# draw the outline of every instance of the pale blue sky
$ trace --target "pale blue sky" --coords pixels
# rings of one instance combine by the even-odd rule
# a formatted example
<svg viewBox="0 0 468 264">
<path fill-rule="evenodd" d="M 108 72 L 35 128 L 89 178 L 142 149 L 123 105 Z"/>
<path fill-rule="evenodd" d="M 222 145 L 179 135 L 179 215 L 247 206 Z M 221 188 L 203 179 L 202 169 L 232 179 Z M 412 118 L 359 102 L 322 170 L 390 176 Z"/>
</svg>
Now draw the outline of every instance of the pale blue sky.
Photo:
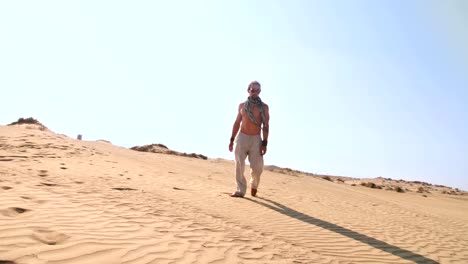
<svg viewBox="0 0 468 264">
<path fill-rule="evenodd" d="M 211 158 L 234 159 L 227 148 L 238 104 L 246 99 L 248 82 L 258 80 L 262 85 L 261 99 L 269 104 L 271 117 L 269 147 L 264 163 L 311 172 L 356 177 L 390 177 L 396 179 L 419 180 L 468 190 L 468 7 L 463 0 L 272 1 L 208 1 L 4 1 L 0 2 L 0 85 L 2 93 L 0 123 L 4 125 L 23 117 L 34 117 L 54 131 L 72 137 L 82 133 L 85 140 L 106 139 L 119 146 L 129 147 L 160 142 L 177 151 L 201 153 Z"/>
</svg>

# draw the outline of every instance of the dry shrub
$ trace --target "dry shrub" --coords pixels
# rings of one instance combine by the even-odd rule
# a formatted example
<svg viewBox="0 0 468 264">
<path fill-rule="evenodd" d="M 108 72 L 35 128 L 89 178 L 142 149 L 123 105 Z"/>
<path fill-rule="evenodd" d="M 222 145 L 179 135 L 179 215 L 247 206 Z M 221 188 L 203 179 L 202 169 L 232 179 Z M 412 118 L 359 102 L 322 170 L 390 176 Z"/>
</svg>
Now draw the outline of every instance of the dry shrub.
<svg viewBox="0 0 468 264">
<path fill-rule="evenodd" d="M 324 176 L 321 178 L 328 181 L 332 181 L 332 179 L 328 176 Z"/>
<path fill-rule="evenodd" d="M 129 148 L 136 151 L 158 153 L 173 155 L 202 159 L 207 160 L 208 158 L 207 156 L 200 154 L 193 153 L 187 154 L 189 153 L 183 153 L 168 149 L 168 147 L 162 144 L 150 144 L 152 145 L 136 146 Z"/>
<path fill-rule="evenodd" d="M 429 193 L 431 192 L 423 187 L 419 187 L 417 191 L 419 193 Z"/>
<path fill-rule="evenodd" d="M 443 189 L 442 194 L 457 195 L 458 195 L 457 192 L 453 191 L 454 190 L 446 191 L 448 190 L 444 190 Z"/>
<path fill-rule="evenodd" d="M 191 153 L 192 154 L 183 153 L 182 156 L 191 157 L 201 159 L 207 160 L 208 159 L 207 156 L 205 156 L 201 154 Z"/>
<path fill-rule="evenodd" d="M 39 128 L 39 130 L 43 131 L 47 129 L 44 125 L 37 120 L 31 117 L 27 118 L 19 118 L 18 121 L 8 124 L 8 126 L 19 125 L 33 125 L 31 126 L 26 126 L 26 128 L 31 129 L 35 129 Z M 34 127 L 35 126 L 37 127 Z"/>
<path fill-rule="evenodd" d="M 165 145 L 161 144 L 149 144 L 151 145 L 137 146 L 131 147 L 130 149 L 143 152 L 154 152 L 155 147 L 158 148 L 168 149 Z"/>
<path fill-rule="evenodd" d="M 370 182 L 366 182 L 368 183 L 362 182 L 361 185 L 366 187 L 378 189 L 382 189 L 382 186 L 378 185 L 374 184 L 376 183 Z"/>
<path fill-rule="evenodd" d="M 404 189 L 398 186 L 395 188 L 395 191 L 400 193 L 404 193 L 406 191 Z"/>
</svg>

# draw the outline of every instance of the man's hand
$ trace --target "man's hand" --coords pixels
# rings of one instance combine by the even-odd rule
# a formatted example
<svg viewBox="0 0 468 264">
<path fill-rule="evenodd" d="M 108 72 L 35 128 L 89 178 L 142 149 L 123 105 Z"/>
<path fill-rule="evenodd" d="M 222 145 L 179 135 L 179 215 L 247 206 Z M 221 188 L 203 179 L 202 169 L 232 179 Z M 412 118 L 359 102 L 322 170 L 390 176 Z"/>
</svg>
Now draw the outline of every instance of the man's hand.
<svg viewBox="0 0 468 264">
<path fill-rule="evenodd" d="M 264 141 L 263 139 L 261 143 L 260 152 L 261 156 L 265 155 L 267 151 L 267 146 L 268 142 L 265 138 Z"/>
<path fill-rule="evenodd" d="M 230 138 L 229 151 L 232 152 L 233 150 L 233 146 L 235 137 L 234 136 Z"/>
<path fill-rule="evenodd" d="M 262 156 L 266 154 L 267 150 L 267 146 L 261 146 L 260 153 Z"/>
</svg>

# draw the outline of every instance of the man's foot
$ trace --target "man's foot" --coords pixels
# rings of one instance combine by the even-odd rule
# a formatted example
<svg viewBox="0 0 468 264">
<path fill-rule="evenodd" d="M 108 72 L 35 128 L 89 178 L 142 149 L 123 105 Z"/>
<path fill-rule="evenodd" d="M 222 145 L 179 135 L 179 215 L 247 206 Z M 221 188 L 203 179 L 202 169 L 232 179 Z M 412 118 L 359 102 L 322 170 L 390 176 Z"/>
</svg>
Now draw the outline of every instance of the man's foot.
<svg viewBox="0 0 468 264">
<path fill-rule="evenodd" d="M 251 190 L 251 194 L 252 196 L 256 196 L 257 193 L 257 189 L 252 188 Z"/>
<path fill-rule="evenodd" d="M 230 193 L 230 197 L 238 197 L 242 198 L 244 196 L 236 192 L 235 192 L 231 194 Z"/>
</svg>

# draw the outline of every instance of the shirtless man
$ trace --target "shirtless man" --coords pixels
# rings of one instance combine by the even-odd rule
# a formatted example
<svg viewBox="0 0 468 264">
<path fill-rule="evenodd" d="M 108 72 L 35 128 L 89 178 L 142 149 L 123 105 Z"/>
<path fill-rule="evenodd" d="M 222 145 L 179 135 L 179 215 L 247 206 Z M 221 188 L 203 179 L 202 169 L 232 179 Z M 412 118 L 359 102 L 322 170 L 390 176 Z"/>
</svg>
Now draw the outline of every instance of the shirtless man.
<svg viewBox="0 0 468 264">
<path fill-rule="evenodd" d="M 246 194 L 247 184 L 244 174 L 245 160 L 248 155 L 251 169 L 250 172 L 251 195 L 256 196 L 257 190 L 259 185 L 261 173 L 263 172 L 263 156 L 266 152 L 269 132 L 269 109 L 268 105 L 262 102 L 259 96 L 261 90 L 261 86 L 257 81 L 253 81 L 249 85 L 247 90 L 249 94 L 249 98 L 238 106 L 238 114 L 233 126 L 229 147 L 229 151 L 233 151 L 234 140 L 236 139 L 235 155 L 236 179 L 237 187 L 236 191 L 229 195 L 232 197 L 242 197 Z"/>
</svg>

